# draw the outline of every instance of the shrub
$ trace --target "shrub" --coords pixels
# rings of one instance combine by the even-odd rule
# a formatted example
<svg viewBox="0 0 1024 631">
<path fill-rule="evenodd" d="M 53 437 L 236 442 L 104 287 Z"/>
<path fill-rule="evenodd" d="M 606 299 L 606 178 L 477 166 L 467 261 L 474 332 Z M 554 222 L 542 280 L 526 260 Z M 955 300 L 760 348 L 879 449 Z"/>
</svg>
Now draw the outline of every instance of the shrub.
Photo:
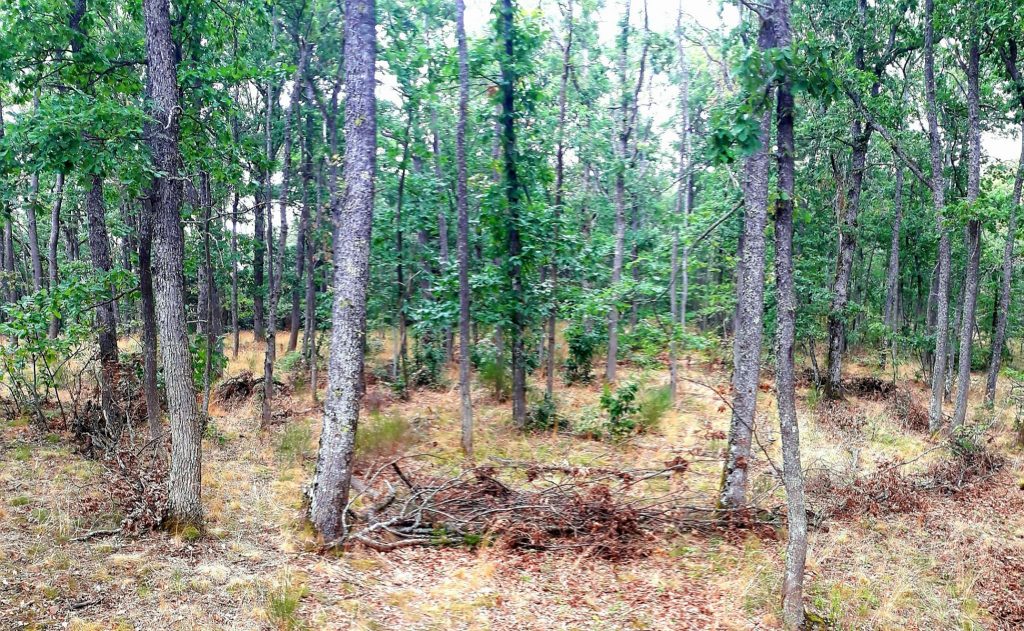
<svg viewBox="0 0 1024 631">
<path fill-rule="evenodd" d="M 623 438 L 632 433 L 636 428 L 635 414 L 638 410 L 636 399 L 639 387 L 636 382 L 629 382 L 613 391 L 609 385 L 605 385 L 600 400 L 601 409 L 608 415 L 607 422 L 608 433 L 615 438 Z"/>
<path fill-rule="evenodd" d="M 499 354 L 497 347 L 489 338 L 481 341 L 474 346 L 471 353 L 471 360 L 477 370 L 477 376 L 479 381 L 491 390 L 496 400 L 503 402 L 509 397 L 511 384 L 510 365 L 503 353 Z"/>
<path fill-rule="evenodd" d="M 670 386 L 665 386 L 646 389 L 640 395 L 637 402 L 637 416 L 638 430 L 642 432 L 648 432 L 658 429 L 663 416 L 672 406 L 672 394 Z"/>
<path fill-rule="evenodd" d="M 413 369 L 409 377 L 411 387 L 434 387 L 440 385 L 442 381 L 442 373 L 445 361 L 445 353 L 441 341 L 423 338 L 416 345 L 413 360 Z"/>
<path fill-rule="evenodd" d="M 565 336 L 568 348 L 568 356 L 564 365 L 564 377 L 567 385 L 591 383 L 593 379 L 592 370 L 593 357 L 600 343 L 600 335 L 593 329 L 587 331 L 585 326 L 579 323 L 575 323 L 566 329 Z"/>
<path fill-rule="evenodd" d="M 403 417 L 392 414 L 383 414 L 379 412 L 372 412 L 366 422 L 359 425 L 355 440 L 356 452 L 361 458 L 372 460 L 399 452 L 410 440 L 412 432 L 411 424 Z"/>
<path fill-rule="evenodd" d="M 526 423 L 526 429 L 529 431 L 548 431 L 568 427 L 568 420 L 558 413 L 556 403 L 553 398 L 549 394 L 545 393 L 543 397 L 531 406 L 528 412 Z"/>
<path fill-rule="evenodd" d="M 303 423 L 290 423 L 285 428 L 280 441 L 277 451 L 282 461 L 291 464 L 301 463 L 305 458 L 310 449 L 310 443 L 312 435 L 309 426 Z"/>
</svg>

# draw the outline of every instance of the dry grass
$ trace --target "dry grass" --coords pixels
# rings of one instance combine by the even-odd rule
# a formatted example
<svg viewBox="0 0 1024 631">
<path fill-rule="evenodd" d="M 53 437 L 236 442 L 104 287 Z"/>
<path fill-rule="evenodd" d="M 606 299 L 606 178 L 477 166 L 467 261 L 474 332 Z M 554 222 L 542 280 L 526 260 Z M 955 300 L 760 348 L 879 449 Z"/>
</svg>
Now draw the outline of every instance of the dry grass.
<svg viewBox="0 0 1024 631">
<path fill-rule="evenodd" d="M 687 532 L 667 534 L 649 559 L 611 563 L 570 554 L 514 554 L 494 549 L 422 549 L 383 554 L 357 549 L 336 557 L 320 555 L 302 514 L 303 488 L 313 469 L 321 415 L 304 394 L 281 403 L 291 412 L 288 422 L 261 435 L 255 406 L 212 410 L 219 437 L 204 441 L 204 494 L 208 531 L 200 540 L 158 532 L 139 539 L 113 538 L 73 541 L 82 532 L 116 523 L 117 515 L 82 513 L 83 500 L 104 500 L 100 467 L 75 455 L 64 440 L 48 440 L 17 420 L 0 421 L 0 627 L 92 629 L 644 629 L 679 628 L 776 629 L 782 532 L 774 538 L 735 534 L 719 538 Z M 1010 554 L 1023 556 L 1024 506 L 1018 486 L 1021 468 L 1005 408 L 983 411 L 975 400 L 974 418 L 996 419 L 993 447 L 1009 457 L 1008 466 L 975 495 L 932 498 L 921 511 L 834 522 L 810 535 L 807 607 L 842 629 L 946 629 L 1015 628 L 1005 605 L 1023 595 L 998 580 L 1015 566 L 999 564 Z M 665 414 L 658 430 L 617 446 L 562 434 L 523 435 L 510 429 L 508 406 L 493 404 L 482 390 L 475 391 L 478 459 L 501 458 L 587 466 L 660 466 L 680 455 L 693 461 L 684 483 L 711 502 L 717 485 L 728 414 L 714 388 L 722 388 L 727 399 L 728 375 L 711 372 L 694 362 L 683 370 L 692 381 L 681 383 L 677 408 Z M 904 430 L 888 413 L 884 402 L 852 400 L 864 425 L 841 436 L 819 421 L 816 406 L 800 407 L 804 467 L 841 476 L 866 475 L 883 461 L 915 459 L 934 445 L 928 436 Z M 460 465 L 457 391 L 453 372 L 447 389 L 415 392 L 408 402 L 383 397 L 379 418 L 387 419 L 374 446 L 387 454 L 411 445 L 437 455 L 442 468 Z M 780 462 L 775 404 L 769 388 L 760 395 L 757 440 L 765 448 L 752 458 L 752 490 L 766 507 L 785 501 L 768 459 Z M 563 412 L 575 416 L 596 407 L 600 387 L 559 387 L 556 396 Z M 262 371 L 262 344 L 247 333 L 238 358 L 229 358 L 227 374 Z M 661 371 L 642 373 L 624 366 L 624 377 L 654 388 L 667 380 Z M 944 456 L 937 450 L 910 464 L 908 473 L 923 471 Z M 389 362 L 392 347 L 387 337 L 373 362 Z M 870 368 L 851 366 L 851 375 L 871 375 Z M 281 333 L 278 352 L 283 355 L 288 333 Z"/>
</svg>

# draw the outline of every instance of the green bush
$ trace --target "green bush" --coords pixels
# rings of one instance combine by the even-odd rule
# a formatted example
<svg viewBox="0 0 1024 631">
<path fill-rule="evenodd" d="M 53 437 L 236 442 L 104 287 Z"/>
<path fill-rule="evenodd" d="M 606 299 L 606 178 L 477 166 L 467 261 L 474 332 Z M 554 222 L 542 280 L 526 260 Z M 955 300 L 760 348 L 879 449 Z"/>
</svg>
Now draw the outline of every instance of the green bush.
<svg viewBox="0 0 1024 631">
<path fill-rule="evenodd" d="M 491 390 L 496 400 L 504 402 L 510 395 L 511 382 L 510 363 L 503 354 L 499 355 L 498 350 L 490 339 L 485 339 L 476 344 L 471 351 L 471 360 L 476 369 L 478 381 Z"/>
<path fill-rule="evenodd" d="M 558 429 L 567 428 L 569 424 L 567 419 L 558 413 L 556 402 L 549 394 L 545 393 L 543 397 L 533 404 L 528 411 L 526 423 L 526 429 L 529 431 L 550 431 L 553 429 Z"/>
<path fill-rule="evenodd" d="M 637 429 L 642 432 L 649 432 L 658 429 L 663 416 L 672 406 L 672 394 L 670 386 L 665 386 L 646 389 L 640 395 L 637 402 Z"/>
<path fill-rule="evenodd" d="M 610 435 L 616 438 L 623 438 L 633 433 L 637 426 L 635 415 L 638 410 L 637 397 L 639 384 L 630 381 L 613 391 L 609 385 L 605 385 L 604 389 L 600 398 L 600 405 L 607 415 L 607 428 Z"/>
<path fill-rule="evenodd" d="M 601 341 L 601 337 L 593 328 L 588 332 L 581 323 L 574 323 L 565 330 L 565 336 L 568 348 L 568 356 L 564 365 L 564 378 L 567 385 L 580 384 L 587 384 L 593 382 L 592 368 L 593 358 Z"/>
<path fill-rule="evenodd" d="M 412 429 L 411 424 L 404 418 L 398 415 L 375 412 L 370 414 L 369 418 L 358 426 L 355 442 L 356 452 L 362 457 L 371 459 L 401 451 L 411 441 Z"/>
</svg>

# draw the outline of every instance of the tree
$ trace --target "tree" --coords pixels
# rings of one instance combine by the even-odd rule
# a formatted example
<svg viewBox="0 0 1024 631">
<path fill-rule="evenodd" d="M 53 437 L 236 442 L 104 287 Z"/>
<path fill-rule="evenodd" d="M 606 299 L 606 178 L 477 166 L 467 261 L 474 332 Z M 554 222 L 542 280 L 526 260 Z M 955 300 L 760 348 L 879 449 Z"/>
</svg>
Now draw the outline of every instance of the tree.
<svg viewBox="0 0 1024 631">
<path fill-rule="evenodd" d="M 459 286 L 459 376 L 461 427 L 462 435 L 461 443 L 463 452 L 471 458 L 473 453 L 473 418 L 470 376 L 470 338 L 471 316 L 470 308 L 471 290 L 469 283 L 469 231 L 466 141 L 469 95 L 469 74 L 468 51 L 464 21 L 465 9 L 465 0 L 456 0 L 456 18 L 459 84 L 458 119 L 456 133 L 457 188 L 456 192 L 457 212 L 457 250 Z"/>
<path fill-rule="evenodd" d="M 332 208 L 333 220 L 349 238 L 335 240 L 334 300 L 327 390 L 317 464 L 310 495 L 310 520 L 325 541 L 333 541 L 343 534 L 362 391 L 370 238 L 373 212 L 376 159 L 376 102 L 375 98 L 376 24 L 374 0 L 345 0 L 345 143 L 343 175 L 346 186 L 341 204 L 335 203 Z"/>
<path fill-rule="evenodd" d="M 147 67 L 147 89 L 149 97 L 149 120 L 146 124 L 145 135 L 157 175 L 152 178 L 148 194 L 153 209 L 156 282 L 156 312 L 171 432 L 171 458 L 168 488 L 170 518 L 180 524 L 201 524 L 203 514 L 201 500 L 201 429 L 192 376 L 192 364 L 186 326 L 183 268 L 184 238 L 180 214 L 182 194 L 180 182 L 177 178 L 179 159 L 179 138 L 181 111 L 178 105 L 177 60 L 168 0 L 143 0 Z"/>
</svg>

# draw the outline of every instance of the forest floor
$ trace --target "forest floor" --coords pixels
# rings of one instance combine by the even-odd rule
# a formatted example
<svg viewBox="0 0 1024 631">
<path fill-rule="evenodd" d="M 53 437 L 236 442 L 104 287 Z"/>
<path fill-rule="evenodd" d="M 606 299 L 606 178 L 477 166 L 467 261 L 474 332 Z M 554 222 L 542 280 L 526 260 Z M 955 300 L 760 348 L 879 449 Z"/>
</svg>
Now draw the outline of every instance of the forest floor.
<svg viewBox="0 0 1024 631">
<path fill-rule="evenodd" d="M 24 419 L 0 419 L 0 629 L 92 629 L 777 629 L 778 593 L 785 536 L 781 527 L 740 530 L 687 530 L 663 533 L 637 554 L 612 562 L 575 550 L 528 552 L 494 546 L 409 548 L 384 553 L 358 547 L 336 554 L 322 554 L 302 517 L 303 489 L 314 468 L 320 414 L 301 384 L 280 403 L 284 412 L 270 432 L 258 432 L 258 401 L 215 405 L 204 445 L 203 491 L 208 531 L 80 538 L 92 530 L 115 527 L 121 516 L 111 508 L 103 465 L 80 456 L 67 433 L 40 433 Z M 1024 495 L 1012 421 L 1015 413 L 1001 390 L 995 411 L 972 406 L 971 423 L 989 423 L 988 448 L 1006 463 L 963 484 L 935 484 L 937 467 L 951 457 L 941 441 L 909 427 L 889 398 L 851 396 L 845 405 L 826 407 L 805 384 L 798 393 L 804 468 L 808 471 L 809 500 L 816 516 L 838 505 L 811 530 L 806 590 L 807 609 L 836 629 L 1012 629 L 1024 623 Z M 510 427 L 508 405 L 496 403 L 481 386 L 475 390 L 477 462 L 517 460 L 587 467 L 612 466 L 659 467 L 681 455 L 694 461 L 678 483 L 713 507 L 729 413 L 718 392 L 727 393 L 729 372 L 696 356 L 684 362 L 678 406 L 663 416 L 657 430 L 617 444 L 560 434 L 521 434 Z M 444 389 L 414 392 L 408 401 L 397 401 L 381 385 L 368 387 L 366 426 L 384 428 L 375 450 L 428 452 L 458 463 L 458 391 L 453 377 Z M 785 501 L 766 455 L 779 462 L 775 413 L 768 374 L 761 392 L 758 440 L 765 447 L 751 462 L 752 491 L 766 508 Z M 556 389 L 561 410 L 576 415 L 595 410 L 601 391 L 597 385 Z M 250 335 L 226 374 L 258 370 L 263 356 Z M 665 383 L 665 370 L 624 367 L 625 379 L 648 385 Z M 908 378 L 899 384 L 915 406 L 925 399 L 925 384 Z M 847 367 L 852 376 L 883 376 L 865 363 Z M 931 480 L 906 494 L 909 479 Z"/>
</svg>

